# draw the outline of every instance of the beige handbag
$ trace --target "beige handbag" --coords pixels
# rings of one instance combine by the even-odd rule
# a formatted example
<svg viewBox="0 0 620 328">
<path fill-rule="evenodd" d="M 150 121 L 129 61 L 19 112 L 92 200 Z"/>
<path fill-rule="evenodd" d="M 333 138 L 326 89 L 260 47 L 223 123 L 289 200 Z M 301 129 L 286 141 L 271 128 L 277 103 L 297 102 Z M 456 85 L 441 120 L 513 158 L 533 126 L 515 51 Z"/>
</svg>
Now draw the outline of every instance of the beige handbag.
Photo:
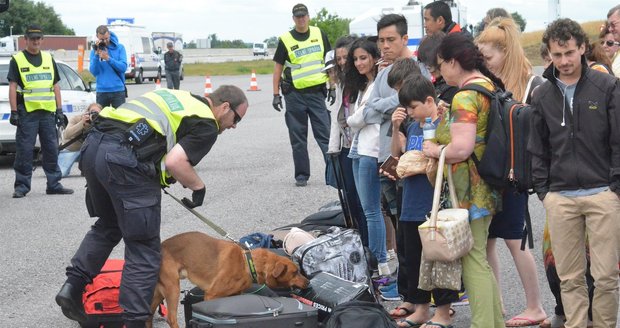
<svg viewBox="0 0 620 328">
<path fill-rule="evenodd" d="M 429 219 L 418 227 L 419 232 L 423 247 L 422 251 L 425 259 L 429 261 L 435 261 L 448 262 L 456 260 L 467 254 L 473 248 L 473 237 L 469 222 L 469 214 L 468 210 L 458 208 L 458 202 L 452 177 L 451 166 L 448 169 L 448 185 L 451 203 L 453 208 L 449 209 L 439 210 L 439 206 L 442 186 L 443 172 L 445 161 L 445 146 L 440 153 L 438 168 L 435 184 L 432 209 Z"/>
</svg>

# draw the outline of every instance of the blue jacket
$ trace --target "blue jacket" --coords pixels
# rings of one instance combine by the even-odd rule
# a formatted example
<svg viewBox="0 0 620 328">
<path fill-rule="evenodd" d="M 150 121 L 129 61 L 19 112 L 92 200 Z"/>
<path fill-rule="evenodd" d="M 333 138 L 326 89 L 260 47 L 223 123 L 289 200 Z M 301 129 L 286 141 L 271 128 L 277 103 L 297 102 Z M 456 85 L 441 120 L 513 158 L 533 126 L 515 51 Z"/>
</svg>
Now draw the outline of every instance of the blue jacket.
<svg viewBox="0 0 620 328">
<path fill-rule="evenodd" d="M 90 72 L 96 77 L 97 87 L 97 92 L 119 92 L 125 90 L 125 72 L 127 68 L 127 56 L 124 46 L 118 42 L 118 39 L 114 32 L 110 32 L 110 43 L 108 46 L 109 61 L 102 61 L 96 53 L 94 49 L 91 50 L 90 57 Z"/>
</svg>

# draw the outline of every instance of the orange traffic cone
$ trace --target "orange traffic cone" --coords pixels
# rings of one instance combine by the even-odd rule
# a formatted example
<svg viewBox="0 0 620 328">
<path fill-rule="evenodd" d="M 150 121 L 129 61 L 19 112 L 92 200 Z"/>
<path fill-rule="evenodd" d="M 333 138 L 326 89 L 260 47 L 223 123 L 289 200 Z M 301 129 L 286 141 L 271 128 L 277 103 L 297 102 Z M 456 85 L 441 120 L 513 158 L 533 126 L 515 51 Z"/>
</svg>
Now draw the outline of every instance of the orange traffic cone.
<svg viewBox="0 0 620 328">
<path fill-rule="evenodd" d="M 260 89 L 258 87 L 256 75 L 255 70 L 252 70 L 250 85 L 250 88 L 246 91 L 260 91 Z"/>
<path fill-rule="evenodd" d="M 208 76 L 207 74 L 205 83 L 204 96 L 206 97 L 211 93 L 213 92 L 212 87 L 211 80 L 209 74 Z"/>
<path fill-rule="evenodd" d="M 161 83 L 160 79 L 156 79 L 155 86 L 155 90 L 161 89 Z"/>
</svg>

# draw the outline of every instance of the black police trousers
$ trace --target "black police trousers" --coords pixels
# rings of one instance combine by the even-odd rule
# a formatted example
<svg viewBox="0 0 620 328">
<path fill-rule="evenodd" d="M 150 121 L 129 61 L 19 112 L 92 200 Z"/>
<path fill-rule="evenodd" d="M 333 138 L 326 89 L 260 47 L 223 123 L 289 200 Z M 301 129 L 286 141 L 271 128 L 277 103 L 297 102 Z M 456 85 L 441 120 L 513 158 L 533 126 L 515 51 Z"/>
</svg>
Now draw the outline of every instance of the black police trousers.
<svg viewBox="0 0 620 328">
<path fill-rule="evenodd" d="M 125 246 L 125 265 L 123 271 L 119 302 L 124 311 L 123 317 L 126 323 L 137 323 L 147 320 L 150 314 L 150 305 L 158 278 L 161 256 L 160 251 L 161 191 L 158 177 L 153 163 L 143 163 L 138 161 L 132 149 L 118 138 L 94 130 L 88 136 L 81 149 L 80 168 L 86 178 L 90 202 L 87 206 L 91 215 L 99 217 L 86 235 L 71 261 L 71 266 L 67 268 L 67 276 L 84 279 L 88 284 L 97 275 L 114 247 L 123 239 Z"/>
</svg>

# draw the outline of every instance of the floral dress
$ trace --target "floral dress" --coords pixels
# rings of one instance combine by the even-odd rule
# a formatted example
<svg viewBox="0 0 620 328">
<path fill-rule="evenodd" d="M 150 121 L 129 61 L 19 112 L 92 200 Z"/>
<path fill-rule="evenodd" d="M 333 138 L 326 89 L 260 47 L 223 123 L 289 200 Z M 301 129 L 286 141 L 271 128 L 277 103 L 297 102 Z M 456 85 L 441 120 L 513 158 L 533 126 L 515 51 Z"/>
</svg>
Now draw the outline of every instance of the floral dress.
<svg viewBox="0 0 620 328">
<path fill-rule="evenodd" d="M 478 173 L 472 157 L 465 161 L 453 164 L 452 169 L 453 178 L 460 207 L 468 209 L 470 221 L 490 216 L 501 210 L 501 195 L 482 180 Z M 465 90 L 457 93 L 453 99 L 450 111 L 446 112 L 436 131 L 437 139 L 440 144 L 445 145 L 451 142 L 450 127 L 452 123 L 469 123 L 476 124 L 476 136 L 474 152 L 478 158 L 482 158 L 486 145 L 484 140 L 486 133 L 490 107 L 490 100 L 485 96 L 475 91 Z M 493 83 L 485 78 L 477 78 L 468 82 L 478 84 L 490 90 L 494 89 Z"/>
</svg>

